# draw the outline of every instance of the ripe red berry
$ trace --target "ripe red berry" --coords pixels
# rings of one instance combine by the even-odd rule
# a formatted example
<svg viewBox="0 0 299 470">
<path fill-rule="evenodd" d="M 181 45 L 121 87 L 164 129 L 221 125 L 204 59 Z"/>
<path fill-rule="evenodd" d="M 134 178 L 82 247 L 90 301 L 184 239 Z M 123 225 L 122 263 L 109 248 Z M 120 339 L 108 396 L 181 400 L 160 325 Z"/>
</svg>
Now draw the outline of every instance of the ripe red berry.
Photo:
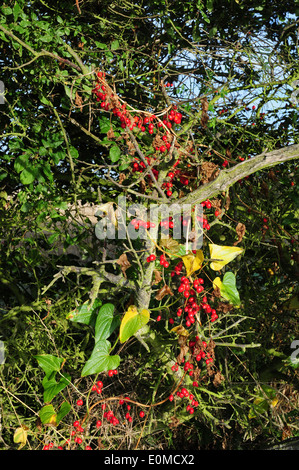
<svg viewBox="0 0 299 470">
<path fill-rule="evenodd" d="M 169 397 L 169 401 L 173 401 L 174 400 L 174 396 L 171 394 Z"/>
<path fill-rule="evenodd" d="M 82 406 L 83 404 L 83 400 L 82 399 L 78 399 L 77 402 L 77 404 L 78 406 Z"/>
<path fill-rule="evenodd" d="M 141 419 L 142 418 L 145 416 L 145 415 L 144 411 L 140 411 L 139 415 Z"/>
</svg>

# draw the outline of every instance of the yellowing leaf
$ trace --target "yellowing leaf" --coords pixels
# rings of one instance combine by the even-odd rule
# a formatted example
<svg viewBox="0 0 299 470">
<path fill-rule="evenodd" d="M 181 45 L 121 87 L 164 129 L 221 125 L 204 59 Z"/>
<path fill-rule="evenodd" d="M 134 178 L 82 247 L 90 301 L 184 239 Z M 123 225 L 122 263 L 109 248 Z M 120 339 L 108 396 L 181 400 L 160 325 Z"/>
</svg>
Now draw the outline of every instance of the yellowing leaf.
<svg viewBox="0 0 299 470">
<path fill-rule="evenodd" d="M 276 397 L 271 401 L 271 405 L 272 407 L 276 407 L 276 406 L 278 402 L 278 398 Z"/>
<path fill-rule="evenodd" d="M 113 207 L 114 203 L 111 201 L 108 202 L 100 205 L 99 205 L 98 209 L 103 212 L 105 216 L 107 216 L 111 223 L 116 227 L 117 227 L 118 223 L 116 216 L 116 214 Z"/>
<path fill-rule="evenodd" d="M 223 278 L 223 281 L 221 281 L 220 277 L 216 277 L 213 282 L 213 288 L 215 289 L 218 287 L 220 291 L 221 296 L 232 304 L 236 306 L 240 306 L 240 303 L 241 305 L 239 294 L 236 285 L 236 280 L 235 275 L 231 272 L 226 272 Z"/>
<path fill-rule="evenodd" d="M 224 266 L 230 262 L 236 257 L 244 251 L 242 248 L 235 247 L 229 246 L 221 246 L 213 244 L 209 244 L 210 254 L 210 258 L 216 261 L 212 261 L 210 265 L 211 269 L 216 271 L 221 270 L 223 266 Z"/>
<path fill-rule="evenodd" d="M 201 268 L 202 264 L 204 260 L 204 256 L 202 250 L 197 250 L 195 255 L 191 254 L 183 256 L 182 259 L 184 263 L 186 270 L 186 274 L 187 278 L 189 276 Z"/>
<path fill-rule="evenodd" d="M 121 322 L 120 329 L 120 335 L 119 333 L 120 342 L 123 343 L 126 341 L 145 325 L 147 324 L 150 318 L 150 312 L 146 309 L 142 309 L 139 313 L 136 306 L 131 305 L 128 309 L 123 318 Z"/>
<path fill-rule="evenodd" d="M 20 445 L 18 449 L 20 450 L 23 446 L 24 447 L 27 441 L 27 432 L 25 428 L 21 426 L 22 427 L 19 427 L 15 430 L 14 437 L 13 439 L 15 443 L 19 443 Z"/>
<path fill-rule="evenodd" d="M 170 332 L 172 332 L 176 333 L 180 336 L 187 336 L 185 337 L 189 336 L 189 332 L 181 325 L 179 325 L 175 327 L 170 330 Z"/>
</svg>

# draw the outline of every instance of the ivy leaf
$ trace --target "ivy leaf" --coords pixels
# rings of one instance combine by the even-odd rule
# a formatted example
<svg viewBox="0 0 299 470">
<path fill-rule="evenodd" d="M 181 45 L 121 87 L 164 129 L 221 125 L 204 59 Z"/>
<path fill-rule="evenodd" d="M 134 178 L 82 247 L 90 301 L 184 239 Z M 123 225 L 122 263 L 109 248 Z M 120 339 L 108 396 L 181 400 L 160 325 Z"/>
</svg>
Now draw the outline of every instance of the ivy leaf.
<svg viewBox="0 0 299 470">
<path fill-rule="evenodd" d="M 210 254 L 210 258 L 216 260 L 211 262 L 210 266 L 213 270 L 217 271 L 223 269 L 221 268 L 230 262 L 236 257 L 241 254 L 244 250 L 241 248 L 229 246 L 221 246 L 214 244 L 209 244 Z"/>
<path fill-rule="evenodd" d="M 128 309 L 123 318 L 120 327 L 120 342 L 123 343 L 126 341 L 145 325 L 147 324 L 150 318 L 150 312 L 146 309 L 142 309 L 139 314 L 137 307 L 132 304 Z"/>
</svg>

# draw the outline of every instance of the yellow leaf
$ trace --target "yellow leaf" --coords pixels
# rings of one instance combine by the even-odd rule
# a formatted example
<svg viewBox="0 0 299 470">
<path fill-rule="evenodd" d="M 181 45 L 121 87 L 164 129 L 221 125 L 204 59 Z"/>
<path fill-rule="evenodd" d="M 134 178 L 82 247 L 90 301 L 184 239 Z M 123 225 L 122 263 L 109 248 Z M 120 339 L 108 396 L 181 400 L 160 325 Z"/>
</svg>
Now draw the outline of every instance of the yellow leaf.
<svg viewBox="0 0 299 470">
<path fill-rule="evenodd" d="M 14 437 L 13 439 L 15 443 L 19 443 L 20 445 L 18 449 L 19 450 L 23 447 L 24 447 L 27 441 L 27 432 L 24 427 L 21 426 L 15 430 Z"/>
<path fill-rule="evenodd" d="M 186 268 L 186 275 L 187 277 L 194 273 L 196 271 L 200 269 L 204 260 L 204 256 L 202 250 L 197 250 L 195 255 L 191 254 L 183 256 L 182 259 Z"/>
<path fill-rule="evenodd" d="M 217 286 L 220 290 L 222 285 L 223 284 L 220 278 L 221 277 L 216 277 L 213 281 L 213 288 L 214 290 Z"/>
<path fill-rule="evenodd" d="M 189 336 L 189 332 L 181 325 L 179 325 L 175 327 L 170 330 L 170 332 L 172 332 L 176 333 L 180 336 L 187 336 L 185 337 Z"/>
<path fill-rule="evenodd" d="M 119 336 L 121 344 L 126 341 L 145 325 L 147 324 L 150 318 L 150 312 L 146 309 L 142 309 L 139 313 L 136 305 L 130 305 L 121 322 Z"/>
<path fill-rule="evenodd" d="M 211 269 L 215 270 L 216 271 L 221 270 L 223 266 L 224 266 L 230 262 L 236 257 L 241 254 L 244 250 L 241 248 L 229 246 L 221 246 L 213 244 L 209 244 L 210 254 L 210 258 L 218 261 L 212 261 L 210 265 Z"/>
<path fill-rule="evenodd" d="M 278 398 L 276 396 L 271 402 L 271 406 L 274 407 L 276 406 L 278 402 Z"/>
</svg>

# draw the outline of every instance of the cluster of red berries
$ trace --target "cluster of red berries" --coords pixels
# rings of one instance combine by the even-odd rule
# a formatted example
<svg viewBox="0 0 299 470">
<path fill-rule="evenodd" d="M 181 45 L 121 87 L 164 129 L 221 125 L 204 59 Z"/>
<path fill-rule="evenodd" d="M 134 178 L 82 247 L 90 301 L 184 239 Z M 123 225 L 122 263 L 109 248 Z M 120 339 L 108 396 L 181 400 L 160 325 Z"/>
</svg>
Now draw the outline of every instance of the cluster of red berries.
<svg viewBox="0 0 299 470">
<path fill-rule="evenodd" d="M 218 317 L 216 310 L 211 307 L 208 302 L 206 296 L 203 296 L 200 303 L 197 303 L 196 296 L 197 294 L 201 294 L 204 290 L 203 283 L 204 285 L 204 281 L 201 277 L 194 280 L 192 286 L 191 285 L 189 280 L 186 276 L 182 276 L 180 280 L 180 284 L 178 288 L 178 292 L 183 294 L 183 295 L 187 301 L 184 307 L 177 310 L 177 316 L 180 317 L 185 311 L 186 315 L 186 326 L 189 327 L 195 322 L 195 316 L 200 310 L 204 310 L 207 314 L 211 314 L 211 321 L 214 322 Z"/>
<path fill-rule="evenodd" d="M 97 383 L 92 386 L 92 391 L 96 391 L 99 395 L 100 394 L 102 393 L 103 383 L 102 381 L 97 381 Z"/>
<path fill-rule="evenodd" d="M 154 222 L 146 221 L 141 220 L 143 219 L 137 219 L 135 218 L 131 220 L 131 226 L 132 224 L 137 231 L 140 227 L 142 227 L 146 229 L 154 228 L 156 226 Z"/>
<path fill-rule="evenodd" d="M 164 254 L 160 255 L 159 261 L 161 266 L 165 267 L 163 268 L 167 268 L 169 267 L 169 263 L 164 255 L 162 255 Z"/>
<path fill-rule="evenodd" d="M 184 387 L 183 387 L 175 393 L 178 398 L 188 398 L 191 402 L 192 403 L 188 403 L 186 407 L 186 411 L 193 415 L 194 412 L 196 407 L 200 406 L 199 405 L 198 401 L 193 397 L 195 396 Z M 172 401 L 174 400 L 174 395 L 171 394 L 169 397 L 169 400 Z"/>
</svg>

